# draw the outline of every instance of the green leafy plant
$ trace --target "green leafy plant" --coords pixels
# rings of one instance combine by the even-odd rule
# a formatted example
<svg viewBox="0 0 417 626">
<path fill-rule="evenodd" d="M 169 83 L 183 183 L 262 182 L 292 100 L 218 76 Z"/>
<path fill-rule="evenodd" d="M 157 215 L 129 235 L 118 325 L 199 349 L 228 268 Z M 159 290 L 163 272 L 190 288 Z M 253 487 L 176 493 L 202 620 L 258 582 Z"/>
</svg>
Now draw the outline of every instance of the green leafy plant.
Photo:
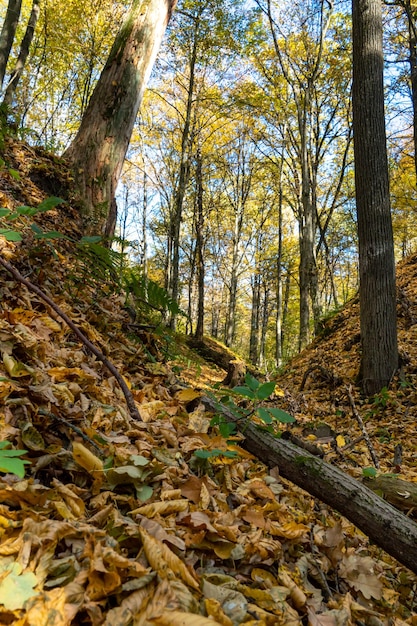
<svg viewBox="0 0 417 626">
<path fill-rule="evenodd" d="M 368 467 L 362 468 L 362 475 L 365 477 L 369 478 L 373 478 L 377 475 L 377 471 L 375 467 L 370 466 Z"/>
<path fill-rule="evenodd" d="M 6 441 L 0 441 L 0 472 L 9 473 L 14 474 L 21 478 L 23 478 L 25 474 L 25 465 L 30 463 L 29 461 L 18 458 L 28 452 L 25 450 L 17 450 L 7 448 L 10 444 Z"/>
<path fill-rule="evenodd" d="M 126 299 L 131 295 L 134 301 L 158 312 L 164 315 L 167 312 L 174 315 L 185 315 L 175 300 L 171 298 L 167 291 L 156 282 L 152 280 L 140 273 L 135 269 L 131 269 L 126 272 L 124 276 L 124 284 L 126 295 Z"/>
<path fill-rule="evenodd" d="M 196 450 L 194 453 L 195 456 L 201 459 L 208 459 L 217 457 L 222 456 L 229 458 L 233 458 L 237 456 L 237 452 L 230 450 L 222 450 L 217 448 L 210 450 Z"/>
<path fill-rule="evenodd" d="M 5 208 L 0 208 L 0 217 L 7 222 L 12 222 L 20 218 L 28 217 L 32 217 L 52 209 L 65 201 L 60 198 L 53 196 L 47 198 L 36 207 L 24 206 L 20 206 L 13 210 Z M 34 234 L 35 239 L 62 239 L 67 237 L 57 231 L 51 231 L 45 232 L 36 224 L 32 223 L 30 226 Z M 14 229 L 10 228 L 0 228 L 0 234 L 7 240 L 17 242 L 22 240 L 22 236 L 21 229 Z"/>
<path fill-rule="evenodd" d="M 270 381 L 265 383 L 261 383 L 255 378 L 251 374 L 247 373 L 245 377 L 245 386 L 237 386 L 232 389 L 233 394 L 250 400 L 252 404 L 250 413 L 256 415 L 264 424 L 269 425 L 277 422 L 282 423 L 291 423 L 295 422 L 295 418 L 286 412 L 276 407 L 269 407 L 260 406 L 261 402 L 267 400 L 273 393 L 276 385 L 274 381 Z"/>
<path fill-rule="evenodd" d="M 258 418 L 267 430 L 279 436 L 274 427 L 277 423 L 286 424 L 295 422 L 295 418 L 286 412 L 276 407 L 261 406 L 261 403 L 268 399 L 273 393 L 275 389 L 275 381 L 261 383 L 248 372 L 245 377 L 245 385 L 235 387 L 219 399 L 212 394 L 208 394 L 218 411 L 211 420 L 210 425 L 219 429 L 219 433 L 227 440 L 236 432 L 236 423 L 227 419 L 222 411 L 224 405 L 237 421 L 249 420 L 254 417 Z M 208 460 L 220 456 L 232 457 L 236 455 L 236 451 L 225 451 L 215 449 L 211 450 L 198 450 L 193 453 L 197 458 Z M 238 398 L 249 402 L 249 406 L 243 406 L 234 401 Z"/>
</svg>

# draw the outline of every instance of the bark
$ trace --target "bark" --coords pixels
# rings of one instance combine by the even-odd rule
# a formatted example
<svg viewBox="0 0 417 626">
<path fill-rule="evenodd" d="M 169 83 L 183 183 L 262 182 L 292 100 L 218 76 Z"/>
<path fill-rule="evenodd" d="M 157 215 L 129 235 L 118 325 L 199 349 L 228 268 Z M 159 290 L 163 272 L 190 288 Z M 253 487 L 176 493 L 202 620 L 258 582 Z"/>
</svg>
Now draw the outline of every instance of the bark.
<svg viewBox="0 0 417 626">
<path fill-rule="evenodd" d="M 276 307 L 275 330 L 275 361 L 278 368 L 282 366 L 283 360 L 282 328 L 283 326 L 283 289 L 282 264 L 283 242 L 283 194 L 281 180 L 282 182 L 283 156 L 280 160 L 279 173 L 279 178 L 278 215 L 278 245 L 276 267 Z"/>
<path fill-rule="evenodd" d="M 245 379 L 246 371 L 246 367 L 244 362 L 238 359 L 234 359 L 229 362 L 226 376 L 222 382 L 223 385 L 228 386 L 232 388 L 243 384 Z"/>
<path fill-rule="evenodd" d="M 179 292 L 179 272 L 180 250 L 180 236 L 182 216 L 184 200 L 190 174 L 190 163 L 192 140 L 192 126 L 191 128 L 194 95 L 195 77 L 198 49 L 200 41 L 199 35 L 200 19 L 201 12 L 199 12 L 194 20 L 193 39 L 193 45 L 190 59 L 189 76 L 186 111 L 183 130 L 182 131 L 180 159 L 178 181 L 173 202 L 173 210 L 170 219 L 170 241 L 171 257 L 169 261 L 169 272 L 168 281 L 169 293 L 174 300 L 178 300 Z M 176 316 L 172 315 L 170 321 L 170 326 L 174 331 L 176 327 Z"/>
<path fill-rule="evenodd" d="M 11 74 L 5 93 L 3 103 L 10 106 L 22 73 L 25 66 L 34 34 L 40 11 L 40 0 L 33 0 L 32 8 L 25 33 L 21 43 L 19 54 L 16 64 Z"/>
<path fill-rule="evenodd" d="M 399 2 L 399 5 L 403 7 L 406 14 L 408 25 L 408 36 L 409 56 L 410 74 L 411 96 L 413 112 L 413 131 L 414 153 L 414 161 L 416 180 L 416 186 L 417 184 L 417 30 L 410 0 L 403 0 L 403 2 Z"/>
<path fill-rule="evenodd" d="M 203 186 L 202 163 L 202 157 L 200 149 L 197 152 L 197 168 L 196 172 L 197 194 L 196 240 L 196 254 L 197 276 L 198 291 L 197 312 L 197 321 L 195 335 L 196 339 L 203 340 L 204 328 L 205 291 L 204 286 L 205 276 L 204 253 L 204 237 L 203 233 L 204 225 L 203 200 Z"/>
<path fill-rule="evenodd" d="M 270 312 L 269 301 L 269 288 L 265 283 L 263 286 L 263 301 L 262 306 L 261 325 L 261 329 L 259 351 L 259 360 L 258 365 L 264 369 L 266 369 L 266 339 L 267 335 Z"/>
<path fill-rule="evenodd" d="M 362 346 L 361 377 L 363 392 L 368 396 L 376 393 L 389 384 L 398 366 L 395 271 L 393 238 L 390 207 L 388 169 L 384 109 L 381 0 L 353 0 L 353 118 L 356 197 L 359 247 L 360 307 L 360 317 Z"/>
<path fill-rule="evenodd" d="M 0 88 L 2 87 L 6 71 L 7 63 L 9 58 L 15 35 L 20 16 L 22 0 L 9 0 L 7 9 L 0 36 Z"/>
<path fill-rule="evenodd" d="M 125 156 L 144 91 L 158 51 L 161 41 L 175 4 L 175 0 L 134 0 L 132 7 L 116 38 L 108 59 L 89 102 L 76 137 L 64 154 L 72 162 L 77 183 L 84 202 L 84 220 L 86 233 L 110 236 L 114 233 L 117 213 L 115 194 Z"/>
<path fill-rule="evenodd" d="M 277 439 L 269 433 L 260 429 L 251 422 L 239 423 L 227 407 L 222 406 L 221 410 L 227 420 L 236 424 L 246 439 L 240 444 L 271 468 L 277 467 L 282 476 L 338 511 L 353 523 L 375 543 L 413 572 L 417 574 L 417 525 L 410 519 L 374 493 L 363 484 L 346 474 L 336 467 L 300 448 L 289 441 Z M 207 407 L 219 413 L 219 404 L 208 397 L 203 399 Z"/>
<path fill-rule="evenodd" d="M 249 360 L 254 366 L 258 366 L 259 352 L 259 332 L 261 289 L 261 274 L 255 269 L 255 273 L 252 277 L 251 283 L 252 291 L 251 321 L 250 330 L 249 355 Z"/>
</svg>

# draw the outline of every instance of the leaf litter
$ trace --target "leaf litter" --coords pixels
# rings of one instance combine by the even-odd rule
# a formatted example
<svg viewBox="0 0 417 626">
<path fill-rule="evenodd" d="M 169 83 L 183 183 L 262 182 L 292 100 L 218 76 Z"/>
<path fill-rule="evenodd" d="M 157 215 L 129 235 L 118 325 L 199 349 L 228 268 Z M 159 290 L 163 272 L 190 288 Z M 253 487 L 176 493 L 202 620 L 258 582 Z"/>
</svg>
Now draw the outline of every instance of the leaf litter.
<svg viewBox="0 0 417 626">
<path fill-rule="evenodd" d="M 121 296 L 89 282 L 78 285 L 70 250 L 63 245 L 54 257 L 45 243 L 35 249 L 24 242 L 0 242 L 1 253 L 50 296 L 117 367 L 132 393 L 142 421 L 132 420 L 117 381 L 42 300 L 2 270 L 0 322 L 0 441 L 7 441 L 11 450 L 26 450 L 26 475 L 0 474 L 0 623 L 24 626 L 86 624 L 115 626 L 286 625 L 386 625 L 417 624 L 415 609 L 416 577 L 374 546 L 344 518 L 270 470 L 239 446 L 238 436 L 231 446 L 210 423 L 212 416 L 200 401 L 205 384 L 221 380 L 223 374 L 188 352 L 184 359 L 179 344 L 173 359 L 164 358 L 161 340 L 150 332 L 138 343 L 126 332 L 127 316 Z M 356 476 L 370 463 L 369 453 L 351 411 L 346 388 L 355 378 L 359 359 L 357 303 L 353 302 L 330 321 L 313 345 L 292 361 L 278 383 L 273 405 L 297 417 L 290 433 L 321 444 L 327 459 Z M 400 340 L 404 364 L 401 378 L 380 400 L 367 404 L 354 395 L 384 472 L 392 471 L 393 443 L 402 443 L 401 477 L 416 482 L 416 457 L 412 434 L 416 409 L 414 379 L 417 372 L 415 342 L 417 257 L 404 262 L 398 273 L 403 299 L 400 305 Z M 22 174 L 5 182 L 2 193 L 11 208 L 19 201 L 35 206 L 46 194 L 30 182 L 30 167 L 40 163 L 68 189 L 68 175 L 62 165 L 18 142 L 8 145 L 10 163 Z M 41 216 L 47 227 L 76 234 L 77 211 L 68 194 L 69 204 Z M 194 453 L 200 450 L 217 450 L 211 458 L 198 458 Z M 232 447 L 237 456 L 223 456 Z M 150 359 L 150 347 L 157 358 Z"/>
</svg>

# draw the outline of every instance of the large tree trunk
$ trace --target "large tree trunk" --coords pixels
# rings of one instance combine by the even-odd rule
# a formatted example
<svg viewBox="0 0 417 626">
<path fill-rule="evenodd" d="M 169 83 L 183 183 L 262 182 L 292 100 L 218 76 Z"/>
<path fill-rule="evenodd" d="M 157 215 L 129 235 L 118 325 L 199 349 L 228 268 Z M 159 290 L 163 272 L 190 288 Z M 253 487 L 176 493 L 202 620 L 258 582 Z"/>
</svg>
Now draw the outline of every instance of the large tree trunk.
<svg viewBox="0 0 417 626">
<path fill-rule="evenodd" d="M 115 199 L 115 194 L 125 156 L 142 97 L 164 33 L 174 7 L 176 0 L 134 0 L 132 7 L 116 38 L 108 59 L 93 93 L 81 122 L 80 129 L 64 155 L 72 161 L 76 178 L 84 203 L 84 217 L 86 233 L 112 236 L 115 227 L 117 210 Z"/>
<path fill-rule="evenodd" d="M 7 9 L 0 36 L 0 88 L 2 87 L 7 65 L 14 39 L 16 30 L 20 17 L 22 0 L 9 0 Z"/>
<path fill-rule="evenodd" d="M 240 444 L 270 467 L 277 467 L 281 475 L 338 511 L 353 523 L 381 548 L 415 573 L 417 573 L 417 526 L 413 521 L 382 499 L 361 483 L 334 466 L 300 448 L 289 441 L 278 439 L 249 421 L 238 421 L 230 410 L 209 398 L 204 398 L 204 404 L 219 414 L 219 407 L 228 421 L 235 423 L 245 437 L 244 443 Z"/>
<path fill-rule="evenodd" d="M 388 167 L 385 126 L 383 77 L 382 26 L 381 0 L 353 0 L 353 114 L 355 177 L 359 251 L 360 299 L 360 314 L 362 349 L 361 374 L 363 391 L 367 395 L 378 393 L 384 386 L 388 385 L 398 365 L 394 247 L 390 208 Z"/>
<path fill-rule="evenodd" d="M 33 0 L 31 13 L 30 15 L 25 33 L 21 43 L 19 55 L 15 66 L 10 76 L 5 93 L 3 103 L 10 106 L 22 73 L 26 63 L 33 38 L 40 11 L 40 0 Z"/>
</svg>

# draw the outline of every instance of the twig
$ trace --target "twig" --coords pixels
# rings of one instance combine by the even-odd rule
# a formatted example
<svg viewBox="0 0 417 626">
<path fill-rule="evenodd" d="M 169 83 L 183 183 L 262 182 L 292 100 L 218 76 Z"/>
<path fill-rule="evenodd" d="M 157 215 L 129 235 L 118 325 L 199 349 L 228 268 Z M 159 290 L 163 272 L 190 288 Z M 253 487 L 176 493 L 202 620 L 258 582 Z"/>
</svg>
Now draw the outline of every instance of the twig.
<svg viewBox="0 0 417 626">
<path fill-rule="evenodd" d="M 350 384 L 347 388 L 347 392 L 353 414 L 357 421 L 361 429 L 375 467 L 378 469 L 380 468 L 379 461 L 374 450 L 369 436 L 362 419 L 359 413 L 356 408 L 353 396 L 352 395 L 352 388 Z"/>
<path fill-rule="evenodd" d="M 102 451 L 98 445 L 79 428 L 64 418 L 53 413 L 47 410 L 40 407 L 37 414 L 46 416 L 51 418 L 64 424 L 71 429 L 81 437 L 93 447 L 102 455 Z"/>
<path fill-rule="evenodd" d="M 107 368 L 116 379 L 124 395 L 131 417 L 136 420 L 141 421 L 139 413 L 135 404 L 134 398 L 122 376 L 115 366 L 107 359 L 103 353 L 94 346 L 68 316 L 57 304 L 38 287 L 26 279 L 9 263 L 0 255 L 0 264 L 15 278 L 27 287 L 31 291 L 35 293 L 55 311 L 65 322 L 82 342 Z"/>
</svg>

